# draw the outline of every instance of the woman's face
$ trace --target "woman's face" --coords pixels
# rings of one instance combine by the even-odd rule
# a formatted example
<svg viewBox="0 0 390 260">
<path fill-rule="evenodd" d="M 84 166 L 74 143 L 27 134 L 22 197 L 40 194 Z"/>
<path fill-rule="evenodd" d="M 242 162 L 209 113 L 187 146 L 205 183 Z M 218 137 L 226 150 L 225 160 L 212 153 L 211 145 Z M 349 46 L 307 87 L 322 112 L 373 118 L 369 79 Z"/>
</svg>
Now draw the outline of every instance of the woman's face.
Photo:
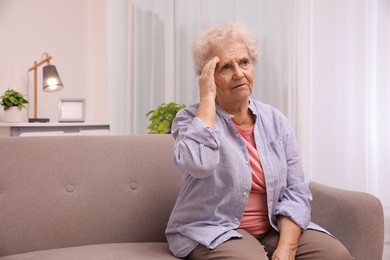
<svg viewBox="0 0 390 260">
<path fill-rule="evenodd" d="M 217 64 L 214 75 L 217 88 L 217 102 L 224 107 L 236 104 L 238 102 L 247 101 L 253 90 L 254 78 L 254 65 L 252 60 L 245 45 L 242 41 L 233 38 L 222 41 L 215 46 L 211 52 L 213 56 L 217 56 L 221 59 Z"/>
</svg>

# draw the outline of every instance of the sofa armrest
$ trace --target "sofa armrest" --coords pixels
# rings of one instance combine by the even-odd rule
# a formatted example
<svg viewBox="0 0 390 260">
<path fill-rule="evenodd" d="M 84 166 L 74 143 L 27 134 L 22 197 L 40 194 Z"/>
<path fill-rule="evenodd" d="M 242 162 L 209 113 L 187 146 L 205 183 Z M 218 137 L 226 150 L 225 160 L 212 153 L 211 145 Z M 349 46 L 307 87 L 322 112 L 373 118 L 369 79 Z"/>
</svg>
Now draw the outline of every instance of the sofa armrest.
<svg viewBox="0 0 390 260">
<path fill-rule="evenodd" d="M 345 245 L 352 255 L 357 259 L 369 259 L 378 260 L 382 259 L 384 243 L 384 217 L 382 204 L 378 198 L 368 193 L 338 189 L 317 183 L 311 181 L 310 188 L 313 196 L 312 207 L 312 221 L 326 229 Z"/>
</svg>

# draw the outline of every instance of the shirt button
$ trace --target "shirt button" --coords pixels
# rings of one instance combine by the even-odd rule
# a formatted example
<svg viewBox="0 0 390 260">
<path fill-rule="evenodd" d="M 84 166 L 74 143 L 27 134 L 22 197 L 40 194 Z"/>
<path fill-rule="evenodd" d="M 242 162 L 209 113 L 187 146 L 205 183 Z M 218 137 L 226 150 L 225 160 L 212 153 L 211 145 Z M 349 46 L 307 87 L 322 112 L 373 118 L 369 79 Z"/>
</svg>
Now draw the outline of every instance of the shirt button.
<svg viewBox="0 0 390 260">
<path fill-rule="evenodd" d="M 243 196 L 246 196 L 247 194 L 247 192 L 243 192 Z"/>
<path fill-rule="evenodd" d="M 246 160 L 245 163 L 247 166 L 249 162 Z"/>
<path fill-rule="evenodd" d="M 239 221 L 237 217 L 235 217 L 234 220 L 236 222 L 238 222 Z"/>
</svg>

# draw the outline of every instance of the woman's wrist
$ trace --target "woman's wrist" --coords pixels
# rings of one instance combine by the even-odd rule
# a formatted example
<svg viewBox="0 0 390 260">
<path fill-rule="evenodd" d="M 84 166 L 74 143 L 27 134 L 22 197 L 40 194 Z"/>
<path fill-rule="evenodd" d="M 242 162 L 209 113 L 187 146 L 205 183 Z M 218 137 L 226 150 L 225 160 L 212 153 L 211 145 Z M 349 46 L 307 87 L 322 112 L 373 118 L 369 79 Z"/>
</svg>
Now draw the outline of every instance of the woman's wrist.
<svg viewBox="0 0 390 260">
<path fill-rule="evenodd" d="M 199 107 L 197 113 L 197 117 L 198 117 L 204 121 L 210 128 L 215 129 L 216 106 L 215 102 L 215 98 L 207 96 L 208 97 L 201 97 L 200 100 Z"/>
<path fill-rule="evenodd" d="M 291 218 L 284 216 L 279 215 L 278 218 L 278 224 L 280 236 L 279 239 L 278 247 L 280 246 L 286 248 L 293 249 L 297 247 L 299 238 L 301 234 L 302 230 L 301 229 Z"/>
</svg>

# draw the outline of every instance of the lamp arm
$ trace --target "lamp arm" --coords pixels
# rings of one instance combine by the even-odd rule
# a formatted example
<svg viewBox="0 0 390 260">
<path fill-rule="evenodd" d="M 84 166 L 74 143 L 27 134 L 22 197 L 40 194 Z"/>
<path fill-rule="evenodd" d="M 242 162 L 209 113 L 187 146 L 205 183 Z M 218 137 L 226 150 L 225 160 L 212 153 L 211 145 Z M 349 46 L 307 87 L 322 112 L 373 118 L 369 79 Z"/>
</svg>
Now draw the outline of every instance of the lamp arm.
<svg viewBox="0 0 390 260">
<path fill-rule="evenodd" d="M 46 58 L 42 60 L 38 63 L 39 62 L 34 61 L 34 65 L 27 71 L 29 72 L 33 70 L 34 70 L 34 119 L 37 119 L 38 115 L 38 110 L 37 105 L 38 101 L 37 84 L 37 68 L 42 65 L 46 62 L 49 64 L 50 64 L 50 59 L 51 61 L 52 57 L 46 53 Z"/>
<path fill-rule="evenodd" d="M 28 72 L 31 72 L 29 71 L 35 70 L 40 66 L 46 62 L 49 64 L 50 64 L 50 60 L 52 59 L 52 56 L 51 56 L 46 53 L 46 58 L 40 61 L 39 63 L 35 62 L 34 61 L 34 66 L 33 66 L 30 68 L 29 68 Z"/>
</svg>

